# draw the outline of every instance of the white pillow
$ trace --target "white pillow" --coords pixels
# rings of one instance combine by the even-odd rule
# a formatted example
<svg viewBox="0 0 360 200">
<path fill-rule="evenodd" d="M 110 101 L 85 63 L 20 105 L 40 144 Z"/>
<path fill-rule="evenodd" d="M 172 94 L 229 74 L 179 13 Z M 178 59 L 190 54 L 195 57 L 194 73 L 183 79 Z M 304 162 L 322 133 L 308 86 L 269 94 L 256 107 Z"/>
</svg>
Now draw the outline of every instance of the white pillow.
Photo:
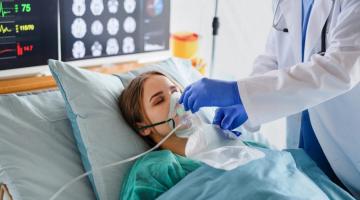
<svg viewBox="0 0 360 200">
<path fill-rule="evenodd" d="M 84 172 L 82 164 L 69 121 L 66 115 L 64 102 L 59 91 L 52 91 L 35 94 L 19 95 L 21 94 L 0 95 L 0 183 L 6 184 L 14 200 L 32 200 L 36 199 L 43 200 L 48 199 L 65 183 Z M 61 194 L 58 199 L 70 200 L 73 199 L 95 199 L 95 195 L 91 189 L 88 179 L 83 179 Z"/>
<path fill-rule="evenodd" d="M 62 62 L 53 60 L 49 60 L 49 67 L 65 99 L 68 116 L 71 121 L 84 164 L 86 171 L 94 169 L 116 161 L 122 160 L 146 151 L 149 147 L 126 123 L 122 117 L 119 109 L 117 103 L 118 98 L 125 86 L 137 75 L 146 71 L 157 70 L 173 78 L 182 85 L 185 86 L 201 77 L 197 71 L 193 69 L 190 62 L 174 59 L 170 59 L 160 63 L 117 76 L 98 73 L 87 70 L 74 67 Z M 116 167 L 99 172 L 94 173 L 90 178 L 98 197 L 102 200 L 118 200 L 123 177 L 126 174 L 132 163 Z"/>
</svg>

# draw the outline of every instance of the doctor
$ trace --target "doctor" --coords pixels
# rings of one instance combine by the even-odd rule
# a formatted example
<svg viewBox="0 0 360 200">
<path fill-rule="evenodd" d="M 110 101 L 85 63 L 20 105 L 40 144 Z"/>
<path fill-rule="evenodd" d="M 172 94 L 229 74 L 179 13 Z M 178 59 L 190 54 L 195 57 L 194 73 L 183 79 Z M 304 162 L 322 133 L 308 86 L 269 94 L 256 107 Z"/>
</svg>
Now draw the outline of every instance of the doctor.
<svg viewBox="0 0 360 200">
<path fill-rule="evenodd" d="M 298 146 L 304 149 L 318 165 L 331 179 L 351 192 L 356 198 L 360 198 L 360 30 L 360 0 L 280 0 L 275 2 L 276 7 L 273 24 L 264 53 L 255 59 L 252 76 L 235 82 L 216 80 L 204 78 L 186 88 L 179 102 L 184 104 L 185 108 L 197 113 L 200 107 L 213 106 L 218 106 L 213 123 L 220 125 L 224 129 L 233 129 L 241 125 L 245 125 L 253 127 L 287 116 L 288 134 L 288 147 Z"/>
</svg>

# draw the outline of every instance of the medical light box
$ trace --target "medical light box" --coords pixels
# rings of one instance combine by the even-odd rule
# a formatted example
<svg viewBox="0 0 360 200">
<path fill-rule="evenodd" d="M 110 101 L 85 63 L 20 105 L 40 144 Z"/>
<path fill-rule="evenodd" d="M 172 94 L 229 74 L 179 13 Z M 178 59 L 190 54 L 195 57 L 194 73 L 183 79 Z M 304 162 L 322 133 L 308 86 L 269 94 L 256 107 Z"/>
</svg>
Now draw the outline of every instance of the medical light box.
<svg viewBox="0 0 360 200">
<path fill-rule="evenodd" d="M 57 26 L 57 0 L 48 0 L 44 1 L 36 0 L 28 0 L 24 1 L 16 0 L 0 0 L 0 70 L 21 68 L 25 67 L 42 65 L 46 64 L 48 58 L 58 58 Z"/>
<path fill-rule="evenodd" d="M 165 0 L 89 0 L 75 0 L 71 1 L 60 1 L 61 19 L 61 57 L 63 61 L 72 61 L 97 58 L 111 57 L 116 60 L 115 56 L 119 56 L 149 52 L 169 50 L 170 1 Z"/>
</svg>

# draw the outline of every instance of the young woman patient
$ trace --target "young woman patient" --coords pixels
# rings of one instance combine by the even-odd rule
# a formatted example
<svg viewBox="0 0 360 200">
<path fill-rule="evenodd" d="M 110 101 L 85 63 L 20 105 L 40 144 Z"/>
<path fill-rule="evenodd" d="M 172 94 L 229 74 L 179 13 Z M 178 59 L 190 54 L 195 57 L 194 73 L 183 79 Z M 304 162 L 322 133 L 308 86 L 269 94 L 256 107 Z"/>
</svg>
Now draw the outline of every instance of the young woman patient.
<svg viewBox="0 0 360 200">
<path fill-rule="evenodd" d="M 187 112 L 179 113 L 179 108 L 183 108 L 178 102 L 181 95 L 181 87 L 174 81 L 160 72 L 152 71 L 140 75 L 133 79 L 126 89 L 122 93 L 119 98 L 119 107 L 126 122 L 152 146 L 156 145 L 177 126 L 179 127 L 160 147 L 164 150 L 170 151 L 159 151 L 151 153 L 141 158 L 134 164 L 123 185 L 122 192 L 122 199 L 153 199 L 169 189 L 189 173 L 196 169 L 200 165 L 199 161 L 220 169 L 231 170 L 242 164 L 263 156 L 262 152 L 249 148 L 240 140 L 230 140 L 223 136 L 223 131 L 209 123 L 205 123 L 198 115 Z M 179 123 L 185 116 L 190 117 L 190 123 Z"/>
<path fill-rule="evenodd" d="M 180 117 L 176 109 L 183 106 L 177 103 L 181 95 L 181 90 L 180 85 L 160 72 L 152 71 L 140 75 L 133 79 L 127 88 L 124 90 L 119 98 L 119 106 L 124 117 L 127 122 L 135 131 L 146 139 L 152 146 L 158 143 L 178 125 L 180 124 Z M 262 157 L 260 152 L 249 147 L 240 140 L 231 140 L 224 136 L 229 133 L 209 123 L 205 123 L 198 114 L 187 113 L 180 116 L 182 117 L 186 116 L 191 117 L 190 124 L 181 125 L 170 138 L 165 141 L 161 146 L 162 149 L 167 149 L 176 154 L 198 160 L 217 168 L 230 169 L 256 158 Z M 234 154 L 228 152 L 238 152 L 241 151 L 241 154 Z M 231 163 L 226 161 L 231 160 Z"/>
</svg>

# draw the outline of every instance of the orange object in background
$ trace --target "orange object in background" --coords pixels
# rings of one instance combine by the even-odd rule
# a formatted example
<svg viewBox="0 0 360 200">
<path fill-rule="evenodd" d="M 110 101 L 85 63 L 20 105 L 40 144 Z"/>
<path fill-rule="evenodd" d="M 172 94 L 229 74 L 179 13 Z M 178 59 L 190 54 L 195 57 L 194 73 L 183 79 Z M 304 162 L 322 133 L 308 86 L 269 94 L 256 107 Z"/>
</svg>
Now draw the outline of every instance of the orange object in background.
<svg viewBox="0 0 360 200">
<path fill-rule="evenodd" d="M 199 38 L 198 34 L 190 32 L 178 32 L 171 35 L 171 47 L 173 56 L 181 58 L 188 59 L 194 58 L 197 54 L 198 48 Z"/>
<path fill-rule="evenodd" d="M 177 32 L 173 34 L 172 33 L 170 42 L 171 46 L 172 55 L 175 57 L 186 59 L 190 59 L 191 60 L 193 65 L 201 74 L 205 75 L 205 69 L 206 65 L 203 60 L 197 57 L 198 50 L 199 46 L 199 35 L 195 33 L 191 32 Z"/>
</svg>

